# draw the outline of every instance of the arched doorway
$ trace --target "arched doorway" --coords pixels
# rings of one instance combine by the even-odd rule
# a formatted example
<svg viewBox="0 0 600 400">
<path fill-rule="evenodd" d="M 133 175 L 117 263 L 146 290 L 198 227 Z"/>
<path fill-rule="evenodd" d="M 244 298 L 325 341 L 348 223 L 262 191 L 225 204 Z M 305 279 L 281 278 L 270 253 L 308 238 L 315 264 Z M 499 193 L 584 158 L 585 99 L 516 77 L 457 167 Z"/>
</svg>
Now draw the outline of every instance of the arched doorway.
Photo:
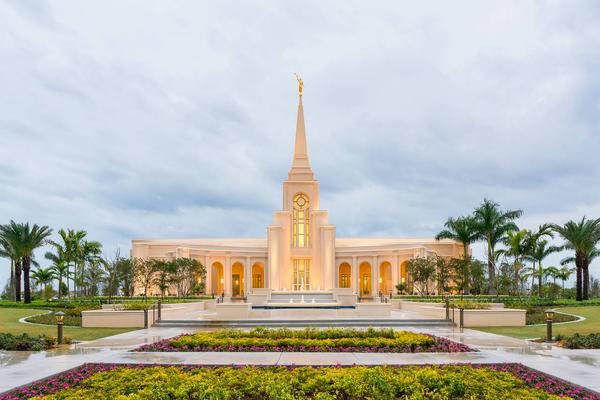
<svg viewBox="0 0 600 400">
<path fill-rule="evenodd" d="M 359 290 L 360 296 L 372 296 L 372 287 L 371 264 L 367 262 L 362 262 L 359 267 L 360 291 Z"/>
<path fill-rule="evenodd" d="M 232 287 L 232 297 L 244 297 L 244 265 L 240 262 L 235 262 L 232 266 L 232 275 L 231 279 Z"/>
<path fill-rule="evenodd" d="M 224 293 L 224 268 L 222 263 L 218 262 L 214 262 L 211 267 L 212 271 L 211 270 L 212 282 L 212 287 L 213 293 L 219 295 Z"/>
<path fill-rule="evenodd" d="M 264 266 L 261 262 L 257 262 L 253 264 L 252 269 L 252 288 L 264 288 L 265 286 L 264 271 Z"/>
<path fill-rule="evenodd" d="M 405 261 L 401 263 L 400 268 L 400 281 L 399 283 L 403 284 L 404 289 L 401 294 L 406 294 L 411 292 L 409 275 L 408 272 L 408 261 Z"/>
<path fill-rule="evenodd" d="M 345 263 L 340 264 L 339 268 L 338 279 L 338 287 L 341 288 L 350 288 L 351 286 L 351 267 L 348 263 L 344 262 Z"/>
<path fill-rule="evenodd" d="M 392 266 L 390 262 L 386 261 L 380 264 L 379 287 L 379 291 L 381 291 L 384 295 L 388 295 L 392 293 L 393 288 L 392 287 Z"/>
</svg>

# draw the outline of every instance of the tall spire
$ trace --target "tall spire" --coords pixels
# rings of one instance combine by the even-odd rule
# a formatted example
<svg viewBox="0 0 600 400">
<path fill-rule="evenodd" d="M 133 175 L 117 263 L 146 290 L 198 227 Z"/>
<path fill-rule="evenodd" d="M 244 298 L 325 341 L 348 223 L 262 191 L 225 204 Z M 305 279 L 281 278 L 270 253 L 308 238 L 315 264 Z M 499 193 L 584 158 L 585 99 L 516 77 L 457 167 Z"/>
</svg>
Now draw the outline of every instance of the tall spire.
<svg viewBox="0 0 600 400">
<path fill-rule="evenodd" d="M 291 168 L 288 175 L 288 180 L 313 180 L 314 178 L 312 170 L 309 163 L 307 146 L 305 128 L 303 106 L 302 102 L 303 82 L 301 78 L 296 74 L 299 85 L 299 102 L 297 116 L 297 121 L 295 139 L 294 155 Z"/>
</svg>

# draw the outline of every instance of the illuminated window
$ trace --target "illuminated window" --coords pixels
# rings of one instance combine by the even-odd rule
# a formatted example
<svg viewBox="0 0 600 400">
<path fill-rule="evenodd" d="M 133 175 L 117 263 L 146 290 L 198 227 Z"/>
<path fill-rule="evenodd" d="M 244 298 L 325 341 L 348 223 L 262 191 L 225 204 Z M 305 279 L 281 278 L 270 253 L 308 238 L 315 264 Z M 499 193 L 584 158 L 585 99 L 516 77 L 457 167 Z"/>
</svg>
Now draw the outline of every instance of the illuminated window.
<svg viewBox="0 0 600 400">
<path fill-rule="evenodd" d="M 263 288 L 263 275 L 261 274 L 254 274 L 253 276 L 252 287 L 255 288 Z"/>
<path fill-rule="evenodd" d="M 310 284 L 310 260 L 306 259 L 292 259 L 293 271 L 293 291 L 307 291 L 311 289 Z"/>
<path fill-rule="evenodd" d="M 310 246 L 309 223 L 309 208 L 310 204 L 308 199 L 304 194 L 299 194 L 294 197 L 293 204 L 293 246 L 297 248 L 306 248 Z"/>
</svg>

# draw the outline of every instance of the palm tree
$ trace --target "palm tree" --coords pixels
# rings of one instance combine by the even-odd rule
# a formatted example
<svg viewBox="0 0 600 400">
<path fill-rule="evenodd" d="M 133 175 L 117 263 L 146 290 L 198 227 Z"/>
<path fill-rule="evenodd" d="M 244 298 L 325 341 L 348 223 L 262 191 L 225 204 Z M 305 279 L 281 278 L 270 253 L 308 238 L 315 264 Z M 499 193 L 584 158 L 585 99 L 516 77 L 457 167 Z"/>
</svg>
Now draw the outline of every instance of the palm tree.
<svg viewBox="0 0 600 400">
<path fill-rule="evenodd" d="M 543 237 L 553 238 L 554 236 L 552 230 L 551 224 L 543 224 L 539 226 L 537 231 L 530 232 L 529 239 L 528 237 L 529 245 L 529 249 L 530 253 L 528 259 L 532 261 L 532 268 L 536 269 L 535 268 L 536 263 L 541 255 L 545 252 L 537 250 L 540 245 L 540 241 L 543 240 Z M 537 275 L 538 281 L 539 297 L 542 297 L 542 282 L 541 282 L 543 273 L 541 263 L 540 264 L 540 270 L 538 274 L 533 274 L 532 288 Z M 554 246 L 552 247 L 557 249 L 556 251 L 561 250 Z M 542 246 L 547 246 L 547 242 Z M 545 256 L 541 257 L 545 259 Z"/>
<path fill-rule="evenodd" d="M 560 235 L 565 241 L 563 248 L 575 251 L 576 279 L 576 297 L 577 301 L 586 300 L 590 297 L 588 295 L 589 283 L 589 270 L 590 256 L 593 252 L 597 243 L 600 241 L 600 218 L 593 220 L 588 219 L 584 216 L 581 221 L 577 222 L 571 220 L 562 226 L 555 224 L 552 225 L 552 229 Z"/>
<path fill-rule="evenodd" d="M 36 283 L 36 284 L 40 286 L 40 290 L 45 296 L 48 292 L 48 285 L 51 284 L 55 277 L 52 268 L 39 268 L 39 267 L 31 273 L 31 277 Z"/>
<path fill-rule="evenodd" d="M 53 241 L 49 243 L 57 249 L 61 248 L 68 266 L 73 268 L 73 272 L 68 275 L 73 276 L 73 296 L 75 296 L 77 291 L 77 284 L 78 280 L 81 281 L 81 274 L 79 270 L 81 266 L 83 255 L 83 250 L 85 239 L 87 232 L 82 230 L 76 231 L 72 229 L 65 230 L 61 228 L 58 233 L 62 243 Z M 67 286 L 69 286 L 69 280 L 67 276 Z"/>
<path fill-rule="evenodd" d="M 20 292 L 21 282 L 21 276 L 20 259 L 11 246 L 10 242 L 5 239 L 0 232 L 0 257 L 10 259 L 10 284 L 9 282 L 10 299 L 13 301 L 19 301 L 20 303 L 21 297 L 21 290 Z M 16 289 L 19 288 L 18 292 Z"/>
<path fill-rule="evenodd" d="M 78 262 L 80 269 L 80 274 L 78 282 L 82 286 L 82 290 L 85 290 L 85 286 L 90 282 L 86 279 L 86 264 L 89 268 L 93 265 L 97 264 L 99 258 L 101 253 L 102 247 L 101 243 L 96 241 L 90 241 L 84 240 L 79 247 Z M 85 236 L 88 233 L 84 231 L 79 232 L 85 232 Z"/>
<path fill-rule="evenodd" d="M 435 238 L 436 240 L 449 239 L 460 242 L 463 246 L 463 256 L 465 260 L 469 258 L 469 248 L 470 244 L 477 240 L 478 234 L 475 228 L 475 221 L 472 216 L 458 217 L 457 219 L 449 218 L 444 225 L 446 229 L 443 230 L 437 234 Z"/>
<path fill-rule="evenodd" d="M 505 238 L 508 232 L 518 230 L 518 226 L 513 222 L 523 214 L 522 210 L 516 210 L 504 211 L 500 210 L 499 204 L 485 198 L 484 201 L 478 208 L 474 210 L 475 225 L 475 229 L 478 233 L 478 239 L 486 242 L 487 246 L 487 256 L 489 283 L 489 294 L 497 294 L 495 266 L 496 254 L 495 248 L 497 244 Z"/>
<path fill-rule="evenodd" d="M 541 239 L 542 240 L 531 241 L 532 245 L 529 252 L 529 257 L 534 263 L 537 262 L 538 264 L 539 273 L 536 275 L 538 279 L 538 294 L 540 298 L 543 296 L 542 287 L 542 283 L 543 273 L 544 269 L 542 263 L 545 258 L 551 254 L 557 252 L 561 250 L 561 248 L 556 246 L 551 246 L 547 240 Z"/>
<path fill-rule="evenodd" d="M 64 249 L 59 245 L 54 245 L 56 250 L 56 254 L 51 252 L 46 252 L 45 258 L 52 262 L 51 268 L 53 272 L 55 277 L 58 281 L 58 299 L 61 300 L 63 291 L 62 289 L 63 285 L 63 278 L 68 278 L 70 273 L 69 269 L 69 265 L 66 257 L 64 253 Z"/>
<path fill-rule="evenodd" d="M 521 281 L 520 276 L 524 265 L 523 261 L 528 251 L 529 244 L 528 239 L 529 231 L 525 230 L 521 230 L 519 231 L 508 231 L 503 241 L 507 248 L 499 250 L 496 253 L 497 257 L 503 255 L 513 257 L 512 269 L 514 274 L 513 282 L 515 291 L 516 292 Z"/>
<path fill-rule="evenodd" d="M 559 271 L 558 275 L 557 273 L 557 278 L 562 280 L 562 295 L 564 298 L 565 283 L 570 277 L 575 270 L 576 269 L 570 268 L 567 266 L 563 266 Z"/>
<path fill-rule="evenodd" d="M 51 235 L 52 231 L 48 226 L 39 226 L 35 223 L 32 227 L 27 223 L 20 223 L 18 224 L 11 220 L 9 224 L 0 226 L 0 234 L 9 242 L 15 253 L 19 256 L 23 275 L 24 292 L 23 295 L 24 303 L 28 304 L 31 303 L 30 276 L 30 271 L 34 250 L 42 246 L 46 243 L 47 238 Z"/>
</svg>

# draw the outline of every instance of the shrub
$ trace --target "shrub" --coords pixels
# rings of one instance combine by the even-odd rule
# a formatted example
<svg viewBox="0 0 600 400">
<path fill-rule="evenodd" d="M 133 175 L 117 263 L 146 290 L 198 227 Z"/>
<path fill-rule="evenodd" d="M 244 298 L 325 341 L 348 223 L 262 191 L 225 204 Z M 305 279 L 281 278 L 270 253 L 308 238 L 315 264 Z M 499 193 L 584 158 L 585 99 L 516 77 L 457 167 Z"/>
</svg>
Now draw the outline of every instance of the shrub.
<svg viewBox="0 0 600 400">
<path fill-rule="evenodd" d="M 459 309 L 461 309 L 460 308 L 469 310 L 474 309 L 489 309 L 490 305 L 486 303 L 479 302 L 465 301 L 455 301 L 450 303 L 452 307 L 453 306 Z"/>
<path fill-rule="evenodd" d="M 577 399 L 599 399 L 594 393 L 516 364 L 417 366 L 392 367 L 388 366 L 320 367 L 220 367 L 95 364 L 88 364 L 1 396 L 1 400 L 11 400 L 46 395 L 45 400 L 114 399 L 236 399 L 258 400 L 279 399 L 317 399 L 321 400 L 346 399 L 350 400 L 369 399 L 543 399 L 559 400 L 562 395 Z"/>
<path fill-rule="evenodd" d="M 564 347 L 571 349 L 600 349 L 600 333 L 591 333 L 586 335 L 582 335 L 577 333 L 572 336 L 568 337 L 561 337 L 560 339 Z"/>
<path fill-rule="evenodd" d="M 56 344 L 56 339 L 43 336 L 32 336 L 26 333 L 18 335 L 7 333 L 0 333 L 0 350 L 21 351 L 39 351 L 48 349 L 52 347 Z"/>
</svg>

